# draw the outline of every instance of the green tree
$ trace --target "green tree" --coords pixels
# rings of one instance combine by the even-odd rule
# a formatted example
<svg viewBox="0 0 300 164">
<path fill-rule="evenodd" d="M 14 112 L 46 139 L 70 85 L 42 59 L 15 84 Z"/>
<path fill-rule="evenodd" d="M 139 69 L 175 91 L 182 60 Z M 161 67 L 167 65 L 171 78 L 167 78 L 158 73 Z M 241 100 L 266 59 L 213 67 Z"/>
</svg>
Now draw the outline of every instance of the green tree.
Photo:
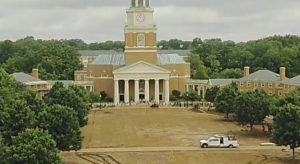
<svg viewBox="0 0 300 164">
<path fill-rule="evenodd" d="M 87 95 L 85 94 L 74 91 L 74 87 L 70 89 L 64 87 L 62 83 L 56 83 L 51 89 L 45 99 L 47 105 L 51 106 L 56 104 L 69 107 L 76 111 L 80 127 L 86 126 L 88 121 L 87 116 L 90 109 L 90 104 L 86 101 L 87 97 L 80 97 L 83 95 Z"/>
<path fill-rule="evenodd" d="M 217 86 L 207 89 L 205 96 L 205 99 L 210 102 L 214 103 L 217 95 L 220 89 L 218 86 Z"/>
<path fill-rule="evenodd" d="M 39 125 L 38 126 L 42 129 L 46 130 L 50 133 L 56 142 L 58 144 L 56 145 L 59 150 L 67 151 L 72 150 L 78 150 L 81 148 L 82 140 L 79 123 L 78 121 L 77 114 L 74 110 L 68 107 L 63 106 L 59 105 L 54 105 L 44 109 L 43 111 L 39 113 L 38 118 Z"/>
<path fill-rule="evenodd" d="M 190 91 L 184 94 L 184 99 L 187 101 L 192 101 L 192 102 L 202 99 L 200 97 L 196 91 Z"/>
<path fill-rule="evenodd" d="M 181 99 L 181 92 L 177 90 L 172 90 L 172 94 L 171 99 L 175 101 Z"/>
<path fill-rule="evenodd" d="M 8 162 L 14 164 L 59 164 L 61 163 L 59 155 L 59 151 L 57 150 L 55 141 L 54 141 L 48 133 L 38 129 L 26 129 L 24 132 L 20 133 L 14 139 L 13 137 L 12 145 L 8 148 L 7 159 Z"/>
<path fill-rule="evenodd" d="M 189 61 L 191 64 L 191 74 L 192 78 L 197 79 L 206 79 L 210 78 L 208 76 L 208 71 L 204 65 L 204 64 L 200 58 L 200 56 L 195 54 L 191 54 L 189 57 Z"/>
<path fill-rule="evenodd" d="M 236 97 L 238 96 L 238 92 L 237 85 L 238 84 L 234 83 L 232 85 L 226 86 L 218 92 L 216 97 L 215 102 L 216 109 L 218 112 L 222 112 L 226 114 L 226 118 L 228 119 L 229 117 L 229 113 L 231 113 L 234 111 L 235 101 Z"/>
<path fill-rule="evenodd" d="M 279 106 L 283 106 L 288 104 L 292 104 L 295 105 L 300 106 L 300 89 L 298 90 L 296 90 L 284 95 L 279 101 Z"/>
<path fill-rule="evenodd" d="M 253 125 L 258 125 L 262 124 L 267 115 L 269 115 L 272 107 L 272 102 L 270 98 L 264 91 L 259 91 L 257 90 L 253 92 L 244 92 L 240 93 L 238 97 L 236 98 L 235 113 L 235 117 L 238 123 L 243 124 L 243 125 L 250 124 L 251 129 L 252 131 Z"/>
<path fill-rule="evenodd" d="M 7 148 L 1 141 L 0 143 L 0 163 L 3 164 L 7 164 L 7 159 L 6 154 Z"/>
<path fill-rule="evenodd" d="M 0 112 L 0 117 L 2 121 L 2 125 L 0 128 L 0 133 L 3 138 L 4 142 L 8 144 L 11 144 L 12 138 L 27 128 L 31 128 L 34 127 L 35 121 L 35 114 L 29 107 L 24 100 L 17 100 L 9 107 L 5 107 L 1 113 Z"/>
<path fill-rule="evenodd" d="M 300 145 L 300 107 L 290 104 L 284 106 L 279 109 L 277 114 L 274 119 L 274 124 L 272 136 L 272 141 L 279 145 L 290 146 L 290 147 L 293 151 L 293 159 L 295 159 L 295 148 L 299 147 Z"/>
<path fill-rule="evenodd" d="M 233 78 L 237 79 L 243 77 L 243 70 L 242 70 L 238 68 L 234 69 L 226 69 L 220 72 L 221 73 L 212 74 L 211 77 L 214 78 Z"/>
</svg>

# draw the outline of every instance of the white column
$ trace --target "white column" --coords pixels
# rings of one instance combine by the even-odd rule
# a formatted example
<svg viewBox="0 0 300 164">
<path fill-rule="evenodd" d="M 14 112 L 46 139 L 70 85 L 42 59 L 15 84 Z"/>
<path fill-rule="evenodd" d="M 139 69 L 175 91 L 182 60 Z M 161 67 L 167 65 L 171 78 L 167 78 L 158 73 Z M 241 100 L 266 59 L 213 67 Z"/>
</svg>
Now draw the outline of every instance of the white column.
<svg viewBox="0 0 300 164">
<path fill-rule="evenodd" d="M 143 0 L 143 7 L 147 6 L 146 5 L 146 0 Z"/>
<path fill-rule="evenodd" d="M 138 7 L 138 0 L 136 0 L 136 5 L 135 3 L 136 6 L 134 7 Z"/>
<path fill-rule="evenodd" d="M 193 91 L 195 91 L 195 85 L 193 83 Z"/>
<path fill-rule="evenodd" d="M 186 92 L 189 92 L 189 85 L 186 85 Z"/>
<path fill-rule="evenodd" d="M 155 82 L 155 102 L 159 104 L 159 79 L 156 79 Z"/>
<path fill-rule="evenodd" d="M 164 84 L 165 99 L 165 103 L 168 105 L 169 105 L 169 101 L 170 97 L 169 99 L 170 94 L 169 91 L 170 91 L 169 86 L 169 81 L 167 78 L 164 82 L 165 86 Z"/>
<path fill-rule="evenodd" d="M 119 104 L 119 97 L 120 99 L 119 92 L 119 80 L 114 80 L 114 104 L 117 105 Z"/>
<path fill-rule="evenodd" d="M 202 97 L 204 100 L 206 92 L 206 88 L 207 87 L 203 86 L 203 93 Z"/>
<path fill-rule="evenodd" d="M 125 103 L 129 103 L 129 80 L 125 80 L 124 94 L 124 97 Z"/>
<path fill-rule="evenodd" d="M 135 80 L 135 103 L 138 103 L 139 101 L 139 80 Z"/>
<path fill-rule="evenodd" d="M 150 98 L 149 100 L 149 80 L 147 79 L 145 79 L 145 101 L 148 102 L 149 102 Z"/>
</svg>

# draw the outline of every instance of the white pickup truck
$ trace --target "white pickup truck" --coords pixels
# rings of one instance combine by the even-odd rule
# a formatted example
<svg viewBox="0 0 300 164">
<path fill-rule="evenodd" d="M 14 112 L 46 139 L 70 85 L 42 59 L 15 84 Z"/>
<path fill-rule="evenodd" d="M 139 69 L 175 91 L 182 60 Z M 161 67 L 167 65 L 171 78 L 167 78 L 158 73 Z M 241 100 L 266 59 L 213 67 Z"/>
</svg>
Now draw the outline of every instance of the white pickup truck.
<svg viewBox="0 0 300 164">
<path fill-rule="evenodd" d="M 236 137 L 228 136 L 213 136 L 215 137 L 211 137 L 207 140 L 202 140 L 200 141 L 200 145 L 202 148 L 206 148 L 210 147 L 215 148 L 234 148 L 239 147 L 239 143 L 238 142 L 235 138 Z"/>
</svg>

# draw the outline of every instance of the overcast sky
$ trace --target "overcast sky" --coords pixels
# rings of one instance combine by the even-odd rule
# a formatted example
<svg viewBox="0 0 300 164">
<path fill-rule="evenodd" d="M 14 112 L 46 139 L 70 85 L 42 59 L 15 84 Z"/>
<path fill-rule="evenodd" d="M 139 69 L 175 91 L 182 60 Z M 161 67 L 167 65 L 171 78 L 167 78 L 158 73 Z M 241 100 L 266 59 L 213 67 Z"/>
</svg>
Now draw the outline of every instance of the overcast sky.
<svg viewBox="0 0 300 164">
<path fill-rule="evenodd" d="M 155 11 L 155 18 L 158 28 L 158 40 L 176 38 L 184 40 L 191 40 L 197 36 L 203 39 L 214 38 L 222 38 L 223 40 L 246 41 L 260 38 L 277 34 L 283 35 L 290 34 L 300 35 L 300 0 L 152 0 L 151 4 Z M 97 42 L 109 40 L 124 40 L 123 30 L 125 21 L 126 11 L 130 4 L 130 0 L 0 0 L 0 40 L 8 39 L 13 40 L 23 38 L 26 36 L 33 36 L 40 39 L 81 39 L 87 42 Z"/>
</svg>

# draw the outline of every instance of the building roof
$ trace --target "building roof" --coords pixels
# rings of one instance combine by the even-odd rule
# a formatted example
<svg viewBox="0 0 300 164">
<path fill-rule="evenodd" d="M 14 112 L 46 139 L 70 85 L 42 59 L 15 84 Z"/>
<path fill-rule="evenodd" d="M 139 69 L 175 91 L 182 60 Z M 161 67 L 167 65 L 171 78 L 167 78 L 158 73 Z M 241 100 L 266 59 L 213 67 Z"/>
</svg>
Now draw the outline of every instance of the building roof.
<svg viewBox="0 0 300 164">
<path fill-rule="evenodd" d="M 125 65 L 124 56 L 123 54 L 109 54 L 107 55 L 100 55 L 91 63 L 94 65 Z M 179 64 L 186 64 L 186 63 L 183 58 L 177 54 L 159 54 L 157 55 L 158 59 L 158 65 Z"/>
<path fill-rule="evenodd" d="M 81 50 L 79 51 L 78 51 L 81 56 L 94 56 L 96 57 L 100 55 L 123 55 L 124 53 L 125 52 L 121 52 L 113 50 Z"/>
<path fill-rule="evenodd" d="M 267 70 L 260 70 L 258 71 L 257 71 L 245 77 L 239 79 L 239 81 L 252 81 L 269 82 L 276 82 L 281 81 L 280 79 L 280 75 L 271 71 Z"/>
<path fill-rule="evenodd" d="M 211 85 L 211 86 L 215 87 L 213 86 L 220 86 L 218 87 L 222 86 L 225 86 L 231 84 L 231 83 L 236 81 L 238 79 L 211 79 L 209 80 Z"/>
<path fill-rule="evenodd" d="M 79 51 L 78 51 L 81 56 L 94 56 L 96 57 L 100 55 L 122 55 L 125 53 L 121 51 L 109 50 L 81 50 Z M 190 51 L 188 50 L 158 50 L 158 54 L 178 54 L 180 56 L 186 57 Z"/>
<path fill-rule="evenodd" d="M 47 84 L 47 82 L 36 78 L 30 75 L 23 73 L 24 72 L 20 72 L 18 73 L 14 73 L 10 75 L 17 81 L 25 84 L 31 85 L 29 84 Z"/>
<path fill-rule="evenodd" d="M 56 83 L 59 82 L 63 83 L 64 87 L 68 87 L 74 84 L 74 81 L 70 80 L 50 80 L 52 81 L 48 81 L 51 87 Z"/>
<path fill-rule="evenodd" d="M 178 54 L 178 55 L 183 57 L 187 57 L 189 52 L 191 51 L 189 50 L 158 50 L 158 54 Z"/>
<path fill-rule="evenodd" d="M 158 59 L 158 64 L 161 65 L 176 64 L 186 64 L 186 63 L 183 58 L 184 57 L 177 55 L 179 54 L 159 54 L 157 55 Z"/>
<path fill-rule="evenodd" d="M 300 75 L 299 75 L 295 77 L 290 79 L 286 79 L 285 81 L 282 82 L 285 84 L 293 85 L 300 86 Z"/>
<path fill-rule="evenodd" d="M 125 64 L 124 60 L 124 56 L 122 53 L 121 55 L 117 54 L 112 54 L 108 55 L 100 55 L 96 58 L 92 64 L 95 65 L 123 65 Z"/>
</svg>

